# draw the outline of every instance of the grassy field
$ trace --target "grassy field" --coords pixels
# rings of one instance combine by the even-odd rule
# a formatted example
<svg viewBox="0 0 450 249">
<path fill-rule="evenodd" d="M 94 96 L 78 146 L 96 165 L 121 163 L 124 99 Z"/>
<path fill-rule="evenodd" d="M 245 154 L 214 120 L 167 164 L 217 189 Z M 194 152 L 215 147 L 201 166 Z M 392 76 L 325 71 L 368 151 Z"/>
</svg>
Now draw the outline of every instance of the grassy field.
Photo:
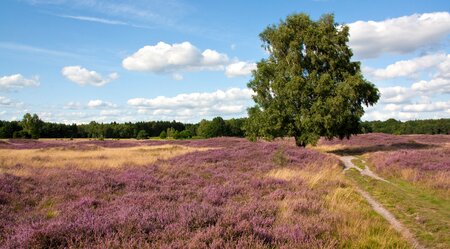
<svg viewBox="0 0 450 249">
<path fill-rule="evenodd" d="M 352 162 L 358 167 L 363 168 L 368 167 L 377 174 L 390 182 L 379 181 L 362 175 L 355 170 L 350 170 L 346 173 L 357 185 L 368 192 L 399 219 L 416 237 L 421 244 L 428 248 L 450 248 L 450 195 L 450 136 L 441 135 L 437 136 L 422 135 L 406 136 L 397 136 L 381 134 L 372 134 L 355 137 L 349 140 L 339 141 L 322 141 L 321 150 L 342 155 L 353 155 L 357 157 Z"/>
<path fill-rule="evenodd" d="M 351 181 L 344 175 L 338 159 L 334 156 L 308 149 L 297 148 L 288 141 L 251 143 L 243 139 L 231 138 L 176 141 L 128 140 L 123 141 L 55 140 L 34 141 L 8 140 L 0 142 L 0 247 L 7 248 L 236 248 L 409 248 L 407 242 L 357 194 Z"/>
</svg>

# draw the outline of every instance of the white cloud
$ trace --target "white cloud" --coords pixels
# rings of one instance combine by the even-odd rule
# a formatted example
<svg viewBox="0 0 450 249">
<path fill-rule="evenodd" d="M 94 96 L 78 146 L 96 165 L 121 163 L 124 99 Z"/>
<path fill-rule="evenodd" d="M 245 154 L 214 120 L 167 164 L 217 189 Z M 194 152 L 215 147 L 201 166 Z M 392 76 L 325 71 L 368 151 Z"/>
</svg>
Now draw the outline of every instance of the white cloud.
<svg viewBox="0 0 450 249">
<path fill-rule="evenodd" d="M 85 16 L 81 16 L 63 15 L 57 15 L 60 17 L 78 20 L 85 21 L 96 22 L 105 24 L 116 25 L 129 25 L 125 22 L 119 21 L 95 17 Z"/>
<path fill-rule="evenodd" d="M 90 100 L 87 105 L 88 107 L 93 108 L 114 108 L 118 106 L 114 104 L 113 103 L 97 99 L 98 100 Z"/>
<path fill-rule="evenodd" d="M 444 60 L 437 66 L 437 73 L 429 80 L 422 80 L 417 82 L 412 85 L 412 90 L 423 93 L 432 94 L 430 95 L 439 94 L 446 94 L 450 93 L 450 55 L 447 55 Z"/>
<path fill-rule="evenodd" d="M 160 42 L 153 46 L 145 46 L 130 56 L 123 60 L 122 64 L 125 69 L 133 71 L 143 71 L 157 73 L 177 72 L 184 71 L 215 70 L 222 70 L 227 62 L 229 61 L 227 55 L 219 53 L 213 50 L 207 49 L 202 52 L 190 43 L 186 42 L 171 45 L 163 42 Z"/>
<path fill-rule="evenodd" d="M 239 61 L 238 59 L 230 60 L 226 54 L 209 49 L 204 50 L 203 52 L 189 42 L 177 43 L 171 45 L 164 42 L 160 42 L 155 45 L 148 45 L 143 47 L 133 54 L 125 58 L 122 62 L 122 66 L 126 69 L 132 71 L 136 71 L 156 73 L 172 73 L 173 80 L 183 80 L 181 72 L 202 71 L 224 71 L 227 77 L 245 76 L 250 75 L 252 70 L 256 69 L 256 63 Z"/>
<path fill-rule="evenodd" d="M 364 120 L 386 120 L 392 118 L 399 120 L 407 120 L 416 119 L 420 117 L 419 113 L 407 112 L 399 111 L 382 111 L 375 110 L 371 111 L 367 111 L 363 117 Z"/>
<path fill-rule="evenodd" d="M 443 94 L 450 94 L 450 55 L 446 54 L 434 54 L 397 62 L 394 63 L 388 66 L 384 69 L 371 69 L 373 70 L 369 73 L 376 78 L 381 79 L 386 79 L 398 77 L 407 77 L 413 75 L 417 75 L 424 76 L 422 70 L 428 74 L 427 79 L 420 80 L 412 84 L 411 87 L 396 86 L 380 88 L 381 95 L 380 104 L 407 103 L 419 97 L 423 100 L 429 101 L 431 97 Z M 393 111 L 394 105 L 386 105 L 383 109 Z"/>
<path fill-rule="evenodd" d="M 13 108 L 22 107 L 23 105 L 23 103 L 22 102 L 18 102 L 11 99 L 7 97 L 1 96 L 0 97 L 0 107 L 9 107 Z"/>
<path fill-rule="evenodd" d="M 65 106 L 64 104 L 64 109 L 70 109 L 74 110 L 76 109 L 80 109 L 84 106 L 79 102 L 75 102 L 71 101 L 73 102 L 68 102 Z"/>
<path fill-rule="evenodd" d="M 162 117 L 174 117 L 180 120 L 192 120 L 210 117 L 219 115 L 223 116 L 230 115 L 240 115 L 245 113 L 247 107 L 251 105 L 251 98 L 253 91 L 249 89 L 232 88 L 226 91 L 220 90 L 213 92 L 198 93 L 180 94 L 173 97 L 169 97 L 161 96 L 149 99 L 145 98 L 135 98 L 128 100 L 128 105 L 138 108 L 138 113 L 143 114 Z"/>
<path fill-rule="evenodd" d="M 428 80 L 422 80 L 413 84 L 412 89 L 416 91 L 425 92 L 434 94 L 441 93 L 450 93 L 450 78 L 443 78 L 439 77 L 426 81 Z"/>
<path fill-rule="evenodd" d="M 403 110 L 409 112 L 433 112 L 442 111 L 449 112 L 450 110 L 450 101 L 445 102 L 441 101 L 439 102 L 419 103 L 413 104 L 409 104 L 402 107 Z"/>
<path fill-rule="evenodd" d="M 238 62 L 230 64 L 226 67 L 225 74 L 228 78 L 229 77 L 246 76 L 251 75 L 251 72 L 256 69 L 256 63 L 245 62 L 241 61 L 242 62 Z"/>
<path fill-rule="evenodd" d="M 13 102 L 12 101 L 12 100 L 6 97 L 2 96 L 0 96 L 0 106 L 11 106 Z"/>
<path fill-rule="evenodd" d="M 90 71 L 87 69 L 80 66 L 68 66 L 63 68 L 61 72 L 63 76 L 70 80 L 71 81 L 80 85 L 89 85 L 98 86 L 96 87 L 102 86 L 114 80 L 118 79 L 119 75 L 115 72 L 108 75 L 108 77 L 104 77 L 95 71 Z"/>
<path fill-rule="evenodd" d="M 119 116 L 123 114 L 124 113 L 120 110 L 101 110 L 100 112 L 100 116 Z"/>
<path fill-rule="evenodd" d="M 412 52 L 420 48 L 435 44 L 450 34 L 450 13 L 446 12 L 435 12 L 433 13 L 415 14 L 408 16 L 399 17 L 377 22 L 375 21 L 359 21 L 349 24 L 350 30 L 350 45 L 356 56 L 363 59 L 377 57 L 384 53 L 401 54 Z"/>
<path fill-rule="evenodd" d="M 417 76 L 419 72 L 435 67 L 441 64 L 444 64 L 440 67 L 445 67 L 444 62 L 448 64 L 448 55 L 440 53 L 441 54 L 435 54 L 427 55 L 407 60 L 398 61 L 394 63 L 389 65 L 385 68 L 381 69 L 365 68 L 365 73 L 372 77 L 376 79 L 387 79 L 399 77 L 413 77 Z"/>
<path fill-rule="evenodd" d="M 0 77 L 0 90 L 4 90 L 17 89 L 32 86 L 38 86 L 40 85 L 38 76 L 34 76 L 33 78 L 28 79 L 24 77 L 20 74 L 15 74 L 13 75 Z"/>
<path fill-rule="evenodd" d="M 385 103 L 400 103 L 408 101 L 408 100 L 414 96 L 414 93 L 409 88 L 397 86 L 393 86 L 395 87 L 391 87 L 381 88 L 379 89 L 381 93 L 381 98 L 380 102 Z"/>
<path fill-rule="evenodd" d="M 397 111 L 401 109 L 401 105 L 395 104 L 388 104 L 384 106 L 384 110 L 389 111 Z"/>
</svg>

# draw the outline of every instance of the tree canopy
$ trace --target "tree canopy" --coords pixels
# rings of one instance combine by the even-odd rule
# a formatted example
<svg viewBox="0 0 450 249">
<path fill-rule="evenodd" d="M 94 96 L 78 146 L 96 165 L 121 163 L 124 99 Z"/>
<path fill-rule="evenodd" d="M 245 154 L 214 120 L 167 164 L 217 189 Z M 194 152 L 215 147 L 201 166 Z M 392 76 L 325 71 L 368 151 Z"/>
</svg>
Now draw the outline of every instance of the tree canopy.
<svg viewBox="0 0 450 249">
<path fill-rule="evenodd" d="M 269 54 L 268 58 L 259 62 L 251 80 L 248 85 L 255 93 L 253 98 L 256 105 L 248 110 L 249 117 L 245 127 L 246 135 L 251 139 L 262 137 L 268 139 L 287 136 L 294 137 L 298 146 L 305 146 L 309 144 L 315 144 L 322 135 L 328 138 L 338 137 L 342 138 L 357 134 L 360 129 L 360 119 L 364 112 L 363 104 L 367 106 L 375 104 L 379 98 L 379 91 L 373 84 L 363 78 L 360 68 L 360 63 L 351 60 L 352 52 L 347 44 L 349 37 L 349 28 L 344 25 L 337 25 L 332 14 L 323 15 L 318 21 L 313 21 L 307 14 L 295 14 L 288 17 L 277 25 L 268 26 L 260 35 L 264 48 Z"/>
<path fill-rule="evenodd" d="M 22 121 L 22 125 L 24 133 L 25 132 L 31 136 L 31 138 L 36 139 L 40 137 L 41 130 L 43 123 L 43 121 L 35 114 L 31 115 L 30 113 L 26 113 L 23 118 Z"/>
</svg>

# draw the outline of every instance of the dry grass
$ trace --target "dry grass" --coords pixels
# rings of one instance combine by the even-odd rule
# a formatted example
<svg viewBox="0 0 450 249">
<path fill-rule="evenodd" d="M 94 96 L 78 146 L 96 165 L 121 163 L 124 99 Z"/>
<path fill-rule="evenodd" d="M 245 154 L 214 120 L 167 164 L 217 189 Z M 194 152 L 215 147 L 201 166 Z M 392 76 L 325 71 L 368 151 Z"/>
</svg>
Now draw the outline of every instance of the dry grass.
<svg viewBox="0 0 450 249">
<path fill-rule="evenodd" d="M 66 167 L 75 167 L 85 169 L 118 168 L 146 165 L 154 162 L 157 160 L 165 160 L 177 156 L 196 151 L 207 150 L 207 148 L 198 148 L 175 145 L 163 145 L 159 146 L 148 146 L 120 148 L 105 148 L 97 146 L 92 146 L 88 148 L 68 148 L 64 147 L 60 148 L 38 149 L 17 150 L 11 149 L 4 149 L 0 150 L 0 173 L 14 173 L 16 174 L 25 173 L 26 168 L 34 167 L 37 168 L 57 167 L 61 168 Z"/>
<path fill-rule="evenodd" d="M 338 234 L 334 235 L 339 239 L 336 246 L 340 248 L 410 248 L 407 242 L 394 230 L 390 226 L 382 217 L 375 213 L 369 205 L 354 189 L 351 182 L 341 172 L 342 168 L 336 164 L 319 170 L 312 165 L 304 168 L 280 168 L 272 170 L 267 174 L 267 177 L 288 181 L 302 181 L 308 184 L 309 188 L 322 189 L 324 192 L 323 201 L 321 205 L 325 206 L 336 218 L 334 225 Z M 300 198 L 288 198 L 279 202 L 279 212 L 277 218 L 278 222 L 288 222 L 293 215 L 296 204 L 301 203 L 308 202 L 308 200 Z"/>
<path fill-rule="evenodd" d="M 300 179 L 307 182 L 310 188 L 314 188 L 322 183 L 327 181 L 330 179 L 335 178 L 334 176 L 339 173 L 340 166 L 336 165 L 319 170 L 318 170 L 313 165 L 301 169 L 295 168 L 280 168 L 272 170 L 267 174 L 267 176 L 275 179 L 291 181 L 289 180 Z"/>
</svg>

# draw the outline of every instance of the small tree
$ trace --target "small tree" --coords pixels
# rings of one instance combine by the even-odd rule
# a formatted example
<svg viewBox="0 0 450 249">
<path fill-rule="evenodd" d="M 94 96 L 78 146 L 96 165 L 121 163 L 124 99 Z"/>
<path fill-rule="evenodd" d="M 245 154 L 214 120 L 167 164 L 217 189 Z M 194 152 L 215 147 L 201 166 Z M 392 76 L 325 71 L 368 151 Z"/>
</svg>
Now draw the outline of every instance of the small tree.
<svg viewBox="0 0 450 249">
<path fill-rule="evenodd" d="M 43 124 L 43 121 L 39 118 L 37 114 L 35 114 L 31 115 L 30 113 L 26 113 L 23 118 L 22 121 L 22 127 L 24 132 L 29 134 L 33 139 L 38 139 L 40 136 L 41 129 Z"/>
<path fill-rule="evenodd" d="M 167 134 L 166 132 L 167 137 L 173 138 L 174 134 L 176 130 L 172 127 L 168 128 L 167 129 Z"/>
<path fill-rule="evenodd" d="M 159 136 L 161 139 L 166 139 L 167 138 L 167 134 L 166 131 L 162 131 Z"/>
<path fill-rule="evenodd" d="M 365 80 L 361 72 L 359 62 L 351 61 L 352 52 L 348 45 L 349 29 L 346 25 L 341 26 L 334 22 L 334 17 L 330 14 L 322 16 L 318 21 L 312 21 L 307 14 L 295 14 L 288 17 L 277 25 L 268 26 L 260 35 L 265 50 L 269 53 L 269 57 L 257 63 L 257 68 L 253 73 L 253 78 L 247 85 L 256 93 L 253 98 L 257 105 L 249 109 L 249 117 L 244 128 L 248 137 L 253 140 L 259 137 L 270 139 L 287 136 L 294 137 L 298 146 L 305 146 L 309 144 L 315 144 L 322 135 L 328 138 L 338 137 L 342 139 L 358 133 L 360 126 L 360 118 L 364 113 L 363 104 L 367 106 L 375 104 L 379 98 L 379 93 L 373 84 Z"/>
<path fill-rule="evenodd" d="M 181 139 L 188 139 L 192 137 L 192 134 L 190 130 L 185 130 L 181 131 L 178 135 L 178 138 Z"/>
<path fill-rule="evenodd" d="M 136 138 L 136 139 L 140 140 L 141 139 L 146 139 L 148 135 L 147 134 L 145 130 L 140 130 L 137 135 Z"/>
</svg>

